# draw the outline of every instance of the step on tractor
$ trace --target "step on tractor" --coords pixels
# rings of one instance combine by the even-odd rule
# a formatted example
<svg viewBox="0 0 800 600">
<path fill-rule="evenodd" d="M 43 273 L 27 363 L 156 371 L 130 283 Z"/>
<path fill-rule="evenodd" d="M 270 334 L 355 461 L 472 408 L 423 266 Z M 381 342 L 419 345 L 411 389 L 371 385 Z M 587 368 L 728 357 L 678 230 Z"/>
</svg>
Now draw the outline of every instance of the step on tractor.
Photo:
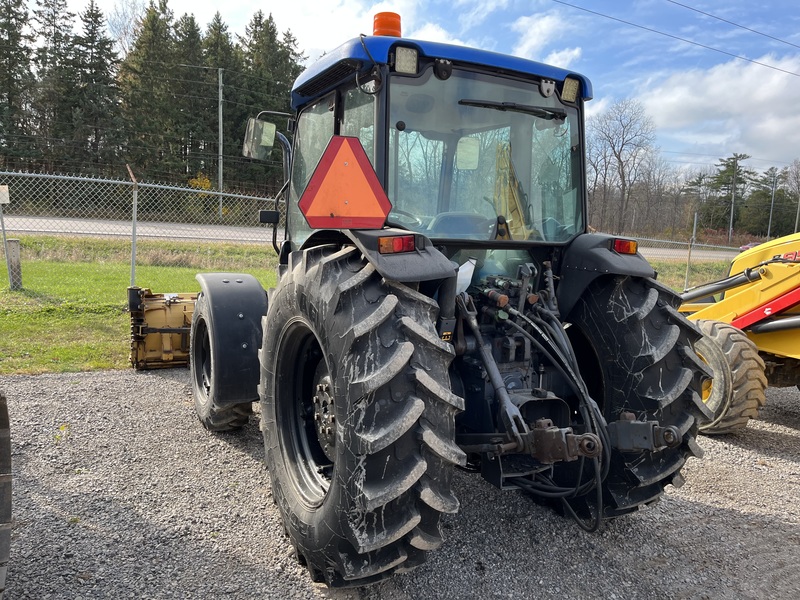
<svg viewBox="0 0 800 600">
<path fill-rule="evenodd" d="M 460 509 L 452 488 L 455 469 L 475 472 L 502 490 L 522 490 L 572 517 L 587 531 L 658 500 L 668 484 L 681 485 L 684 461 L 702 452 L 695 440 L 699 424 L 711 416 L 700 395 L 711 371 L 692 348 L 703 334 L 677 310 L 681 298 L 660 283 L 632 240 L 587 232 L 583 105 L 593 95 L 589 80 L 577 73 L 510 56 L 465 47 L 402 38 L 398 15 L 384 12 L 375 17 L 376 32 L 351 39 L 306 70 L 294 83 L 289 135 L 276 134 L 274 124 L 252 121 L 244 148 L 250 156 L 277 144 L 284 155 L 286 183 L 278 210 L 261 212 L 262 222 L 282 227 L 277 284 L 267 293 L 253 276 L 234 273 L 200 274 L 197 299 L 131 288 L 132 360 L 137 367 L 162 366 L 188 356 L 197 415 L 208 430 L 223 431 L 245 426 L 257 401 L 272 494 L 298 559 L 314 579 L 334 587 L 369 584 L 415 567 L 443 542 L 441 520 Z M 148 324 L 151 306 L 157 325 Z"/>
<path fill-rule="evenodd" d="M 765 390 L 767 385 L 777 387 L 800 386 L 800 232 L 753 247 L 738 255 L 732 262 L 727 278 L 688 290 L 682 294 L 683 305 L 679 309 L 698 325 L 705 336 L 694 347 L 714 373 L 713 380 L 706 383 L 703 393 L 705 404 L 714 413 L 712 419 L 701 427 L 702 433 L 723 434 L 739 432 L 745 428 L 750 420 L 757 417 L 766 400 Z"/>
</svg>

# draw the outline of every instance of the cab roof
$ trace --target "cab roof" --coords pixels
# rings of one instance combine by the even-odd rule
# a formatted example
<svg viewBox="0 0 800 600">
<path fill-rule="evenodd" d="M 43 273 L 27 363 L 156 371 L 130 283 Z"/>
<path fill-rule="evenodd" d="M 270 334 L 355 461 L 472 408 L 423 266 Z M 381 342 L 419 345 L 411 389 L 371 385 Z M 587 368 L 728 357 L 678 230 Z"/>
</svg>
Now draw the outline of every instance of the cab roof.
<svg viewBox="0 0 800 600">
<path fill-rule="evenodd" d="M 553 80 L 559 82 L 570 76 L 580 81 L 580 95 L 585 100 L 592 99 L 592 86 L 587 77 L 577 73 L 523 58 L 462 46 L 388 36 L 362 36 L 348 41 L 321 58 L 302 73 L 295 82 L 292 91 L 292 108 L 296 110 L 334 88 L 347 77 L 374 63 L 387 64 L 396 45 L 416 48 L 420 57 L 439 58 L 449 60 L 457 64 L 467 64 L 486 67 L 499 72 L 518 74 Z"/>
</svg>

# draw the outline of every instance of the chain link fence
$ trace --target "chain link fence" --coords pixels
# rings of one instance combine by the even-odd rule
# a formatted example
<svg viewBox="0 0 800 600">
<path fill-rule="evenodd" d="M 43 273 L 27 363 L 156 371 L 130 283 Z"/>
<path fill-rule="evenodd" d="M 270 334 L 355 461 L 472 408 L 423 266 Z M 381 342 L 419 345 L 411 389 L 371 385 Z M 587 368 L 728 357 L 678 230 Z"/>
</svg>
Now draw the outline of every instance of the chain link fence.
<svg viewBox="0 0 800 600">
<path fill-rule="evenodd" d="M 134 181 L 0 171 L 0 186 L 8 186 L 8 203 L 2 205 L 4 237 L 21 239 L 22 265 L 27 260 L 117 261 L 121 270 L 131 269 L 131 285 L 149 286 L 149 282 L 137 280 L 136 266 L 163 266 L 193 268 L 199 271 L 247 271 L 249 266 L 267 264 L 274 255 L 271 226 L 258 223 L 259 210 L 282 210 L 281 225 L 285 224 L 285 206 L 269 198 Z M 738 249 L 667 240 L 639 238 L 640 251 L 673 288 L 689 287 L 724 277 L 731 259 L 738 253 Z M 90 254 L 81 250 L 88 240 L 107 239 L 106 245 Z M 56 239 L 64 249 L 60 253 L 46 239 Z M 4 246 L 3 253 L 7 260 L 9 253 Z"/>
<path fill-rule="evenodd" d="M 136 265 L 157 265 L 228 271 L 240 270 L 241 247 L 250 247 L 267 255 L 272 254 L 272 227 L 259 224 L 259 211 L 281 209 L 272 198 L 133 181 L 0 171 L 0 186 L 7 186 L 8 202 L 2 206 L 4 239 L 21 239 L 22 261 L 34 258 L 61 260 L 104 259 L 96 253 L 86 257 L 72 247 L 89 238 L 106 240 L 106 259 L 119 261 L 121 270 L 131 268 L 131 284 L 143 285 L 136 278 Z M 43 242 L 44 238 L 55 238 L 61 241 L 63 253 Z M 232 244 L 240 248 L 235 252 L 221 251 Z M 214 256 L 213 260 L 198 261 L 198 256 Z M 3 252 L 7 259 L 10 254 L 4 242 Z M 129 261 L 119 259 L 126 254 Z M 285 213 L 280 222 L 285 224 Z"/>
<path fill-rule="evenodd" d="M 645 238 L 637 238 L 640 253 L 654 266 L 673 288 L 686 290 L 691 287 L 721 279 L 727 276 L 731 260 L 741 251 L 737 248 L 668 240 Z"/>
</svg>

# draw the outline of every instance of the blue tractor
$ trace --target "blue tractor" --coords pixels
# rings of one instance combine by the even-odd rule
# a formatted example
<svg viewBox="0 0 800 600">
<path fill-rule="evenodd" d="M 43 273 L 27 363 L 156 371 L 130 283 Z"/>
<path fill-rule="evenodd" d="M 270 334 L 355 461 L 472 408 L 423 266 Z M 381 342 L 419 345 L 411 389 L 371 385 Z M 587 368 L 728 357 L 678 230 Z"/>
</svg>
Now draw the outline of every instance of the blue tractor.
<svg viewBox="0 0 800 600">
<path fill-rule="evenodd" d="M 633 241 L 587 231 L 583 104 L 592 97 L 591 83 L 583 75 L 523 59 L 466 47 L 402 38 L 396 14 L 376 15 L 377 35 L 356 37 L 320 59 L 296 80 L 292 93 L 291 141 L 278 132 L 287 177 L 278 211 L 262 213 L 262 221 L 283 229 L 277 286 L 266 293 L 254 278 L 236 273 L 202 274 L 191 326 L 190 359 L 196 409 L 203 424 L 210 430 L 236 429 L 248 421 L 253 401 L 260 401 L 261 423 L 273 496 L 298 557 L 314 579 L 335 586 L 363 585 L 415 567 L 443 542 L 440 519 L 460 508 L 451 486 L 454 469 L 473 470 L 501 489 L 523 490 L 555 506 L 588 530 L 658 500 L 667 484 L 680 485 L 686 458 L 702 454 L 695 440 L 699 424 L 710 416 L 700 396 L 710 372 L 692 349 L 700 331 L 676 311 L 681 299 L 659 282 Z M 274 126 L 254 120 L 246 146 L 253 155 L 274 142 Z"/>
</svg>

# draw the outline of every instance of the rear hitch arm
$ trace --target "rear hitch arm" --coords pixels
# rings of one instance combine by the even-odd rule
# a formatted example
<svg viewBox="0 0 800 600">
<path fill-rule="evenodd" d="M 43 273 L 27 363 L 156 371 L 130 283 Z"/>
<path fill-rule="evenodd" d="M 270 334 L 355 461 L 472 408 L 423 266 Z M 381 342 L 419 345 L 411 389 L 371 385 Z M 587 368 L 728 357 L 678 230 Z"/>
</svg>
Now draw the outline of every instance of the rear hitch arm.
<svg viewBox="0 0 800 600">
<path fill-rule="evenodd" d="M 526 450 L 526 441 L 524 437 L 529 433 L 529 429 L 523 418 L 519 409 L 510 398 L 501 374 L 488 346 L 484 342 L 477 319 L 477 311 L 471 297 L 464 292 L 455 298 L 460 311 L 464 317 L 477 341 L 477 345 L 491 384 L 499 400 L 499 410 L 501 419 L 508 433 L 516 444 L 518 453 Z"/>
</svg>

